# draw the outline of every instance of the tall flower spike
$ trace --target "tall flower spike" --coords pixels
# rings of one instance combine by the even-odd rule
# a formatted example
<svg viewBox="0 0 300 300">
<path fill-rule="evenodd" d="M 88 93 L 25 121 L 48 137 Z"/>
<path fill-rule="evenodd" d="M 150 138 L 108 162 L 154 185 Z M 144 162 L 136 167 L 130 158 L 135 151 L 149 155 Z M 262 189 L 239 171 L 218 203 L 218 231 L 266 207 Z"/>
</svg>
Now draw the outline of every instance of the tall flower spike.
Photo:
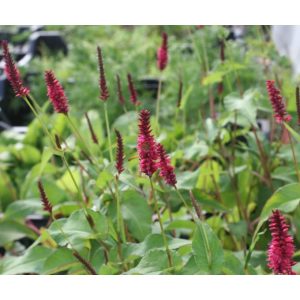
<svg viewBox="0 0 300 300">
<path fill-rule="evenodd" d="M 269 220 L 269 227 L 271 232 L 272 238 L 268 251 L 268 267 L 273 270 L 274 274 L 293 275 L 297 274 L 292 270 L 292 266 L 296 263 L 293 260 L 293 256 L 295 249 L 293 239 L 288 233 L 289 226 L 286 224 L 286 220 L 282 215 L 279 210 L 274 210 Z"/>
<path fill-rule="evenodd" d="M 123 105 L 125 104 L 125 100 L 122 92 L 121 81 L 119 75 L 116 75 L 117 83 L 117 91 L 119 102 L 122 106 Z"/>
<path fill-rule="evenodd" d="M 51 216 L 52 214 L 52 209 L 53 209 L 52 205 L 49 200 L 45 192 L 42 182 L 39 179 L 38 183 L 38 187 L 40 195 L 41 200 L 43 205 L 44 210 L 49 212 Z"/>
<path fill-rule="evenodd" d="M 119 131 L 115 129 L 115 131 L 117 138 L 117 142 L 116 159 L 116 164 L 115 166 L 118 172 L 118 174 L 121 174 L 124 170 L 123 164 L 124 162 L 124 149 L 123 140 L 121 135 Z"/>
<path fill-rule="evenodd" d="M 54 71 L 49 70 L 45 72 L 45 80 L 47 87 L 47 94 L 50 100 L 53 105 L 54 109 L 57 113 L 68 114 L 69 109 L 68 100 L 66 96 L 62 86 L 60 83 L 56 78 L 53 72 Z"/>
<path fill-rule="evenodd" d="M 274 114 L 275 119 L 277 123 L 281 123 L 285 121 L 288 122 L 291 120 L 291 116 L 287 113 L 286 109 L 285 104 L 279 90 L 275 87 L 274 80 L 267 80 L 266 82 L 266 86 L 269 96 L 269 98 L 273 108 Z"/>
<path fill-rule="evenodd" d="M 131 74 L 128 73 L 127 77 L 128 81 L 128 87 L 130 94 L 130 99 L 132 103 L 136 106 L 140 104 L 140 101 L 139 103 L 137 93 L 132 80 Z"/>
<path fill-rule="evenodd" d="M 6 75 L 8 80 L 12 86 L 13 90 L 17 97 L 23 97 L 27 96 L 30 92 L 29 88 L 25 87 L 23 84 L 20 73 L 9 51 L 7 41 L 2 41 L 3 54 L 5 65 L 4 71 Z"/>
<path fill-rule="evenodd" d="M 176 176 L 174 172 L 174 167 L 171 165 L 170 160 L 164 148 L 161 144 L 158 143 L 157 145 L 158 161 L 157 165 L 160 170 L 160 171 L 159 175 L 163 178 L 166 183 L 170 185 L 175 187 L 176 183 L 177 183 Z"/>
<path fill-rule="evenodd" d="M 300 90 L 298 85 L 296 88 L 296 98 L 297 114 L 298 120 L 297 124 L 300 126 Z"/>
<path fill-rule="evenodd" d="M 99 80 L 100 94 L 100 98 L 102 101 L 106 101 L 109 97 L 109 93 L 106 82 L 104 67 L 102 53 L 101 49 L 98 45 L 97 49 L 98 59 L 98 64 L 100 77 Z"/>
<path fill-rule="evenodd" d="M 162 43 L 160 47 L 157 51 L 157 66 L 160 71 L 162 71 L 166 68 L 168 61 L 168 37 L 166 33 L 162 33 Z"/>
<path fill-rule="evenodd" d="M 137 147 L 139 158 L 140 171 L 150 177 L 152 176 L 157 169 L 157 163 L 156 161 L 158 157 L 157 154 L 156 143 L 154 138 L 152 134 L 150 123 L 150 112 L 147 110 L 142 110 L 139 115 L 139 133 L 138 138 Z"/>
</svg>

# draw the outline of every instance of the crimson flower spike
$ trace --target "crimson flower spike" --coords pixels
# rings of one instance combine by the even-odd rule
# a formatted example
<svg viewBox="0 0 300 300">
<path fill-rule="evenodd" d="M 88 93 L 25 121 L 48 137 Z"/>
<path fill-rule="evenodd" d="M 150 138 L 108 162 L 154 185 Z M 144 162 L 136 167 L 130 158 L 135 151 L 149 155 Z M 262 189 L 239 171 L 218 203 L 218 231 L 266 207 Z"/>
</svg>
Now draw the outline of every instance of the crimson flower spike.
<svg viewBox="0 0 300 300">
<path fill-rule="evenodd" d="M 157 66 L 160 71 L 162 71 L 166 68 L 168 61 L 168 37 L 166 33 L 162 33 L 162 43 L 160 47 L 157 51 Z"/>
<path fill-rule="evenodd" d="M 285 219 L 282 215 L 279 210 L 274 210 L 269 220 L 269 228 L 271 232 L 272 238 L 268 251 L 268 267 L 273 270 L 274 274 L 289 275 L 293 275 L 297 274 L 292 270 L 292 266 L 296 264 L 293 260 L 293 256 L 295 248 L 292 236 L 289 235 L 288 231 L 289 227 L 287 224 Z"/>
<path fill-rule="evenodd" d="M 4 71 L 6 75 L 8 80 L 10 83 L 16 96 L 19 97 L 25 97 L 30 93 L 30 89 L 24 86 L 21 77 L 19 70 L 16 66 L 16 65 L 9 51 L 7 41 L 2 41 L 3 54 L 5 65 Z"/>
<path fill-rule="evenodd" d="M 281 95 L 280 90 L 275 87 L 275 85 L 274 80 L 267 80 L 266 83 L 266 87 L 268 92 L 269 98 L 273 108 L 274 114 L 275 119 L 277 123 L 288 122 L 291 120 L 291 116 L 287 113 L 286 109 L 285 104 Z"/>
<path fill-rule="evenodd" d="M 47 94 L 54 108 L 54 109 L 57 113 L 61 113 L 67 115 L 69 110 L 69 106 L 67 97 L 66 96 L 62 86 L 58 80 L 56 78 L 52 70 L 47 70 L 49 71 L 45 71 L 45 80 L 47 87 Z"/>
<path fill-rule="evenodd" d="M 117 142 L 116 159 L 116 164 L 115 166 L 118 172 L 118 174 L 121 174 L 124 170 L 123 163 L 124 165 L 124 149 L 123 140 L 121 135 L 119 131 L 115 129 L 115 131 L 117 138 Z"/>
<path fill-rule="evenodd" d="M 127 76 L 128 82 L 128 87 L 130 94 L 130 99 L 132 103 L 136 106 L 140 105 L 140 101 L 138 101 L 138 98 L 136 90 L 133 83 L 132 78 L 130 73 L 129 72 Z"/>
<path fill-rule="evenodd" d="M 106 82 L 104 67 L 102 53 L 101 49 L 98 45 L 97 49 L 98 59 L 98 64 L 100 77 L 99 79 L 100 95 L 100 99 L 105 102 L 109 97 L 109 93 Z"/>
<path fill-rule="evenodd" d="M 125 100 L 122 92 L 121 81 L 119 75 L 116 75 L 117 83 L 117 92 L 120 104 L 123 105 L 125 104 Z"/>
<path fill-rule="evenodd" d="M 157 145 L 158 161 L 157 165 L 160 170 L 160 172 L 159 174 L 164 180 L 167 184 L 172 186 L 175 187 L 177 182 L 175 173 L 174 172 L 174 167 L 171 165 L 170 160 L 164 148 L 161 144 L 158 143 Z"/>
<path fill-rule="evenodd" d="M 297 112 L 298 122 L 297 122 L 300 127 L 300 90 L 298 85 L 296 88 L 296 102 Z"/>
<path fill-rule="evenodd" d="M 51 216 L 52 214 L 52 209 L 53 209 L 52 205 L 49 200 L 45 192 L 42 182 L 39 179 L 38 183 L 38 187 L 40 195 L 41 200 L 43 205 L 44 211 L 48 211 L 50 214 Z"/>
<path fill-rule="evenodd" d="M 139 132 L 137 144 L 137 148 L 138 152 L 139 160 L 140 171 L 150 177 L 152 176 L 157 169 L 157 163 L 156 161 L 158 157 L 157 152 L 156 143 L 154 137 L 152 133 L 150 122 L 150 112 L 147 110 L 142 110 L 139 115 Z"/>
</svg>

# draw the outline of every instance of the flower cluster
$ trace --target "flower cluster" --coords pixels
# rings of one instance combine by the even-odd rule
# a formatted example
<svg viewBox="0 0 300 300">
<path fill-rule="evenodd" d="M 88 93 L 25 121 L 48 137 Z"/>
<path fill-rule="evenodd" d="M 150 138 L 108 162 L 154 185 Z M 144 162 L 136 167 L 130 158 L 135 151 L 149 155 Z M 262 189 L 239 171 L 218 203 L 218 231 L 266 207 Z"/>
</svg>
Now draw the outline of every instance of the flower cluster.
<svg viewBox="0 0 300 300">
<path fill-rule="evenodd" d="M 165 181 L 168 184 L 175 187 L 177 182 L 176 177 L 174 171 L 174 167 L 171 165 L 170 160 L 164 148 L 161 144 L 158 143 L 157 146 L 157 151 L 159 160 L 158 161 L 157 165 L 160 170 L 160 175 Z"/>
<path fill-rule="evenodd" d="M 140 105 L 140 101 L 138 101 L 138 98 L 137 93 L 132 80 L 131 74 L 128 73 L 127 77 L 128 83 L 128 87 L 130 95 L 130 99 L 133 105 L 134 104 L 136 106 Z"/>
<path fill-rule="evenodd" d="M 166 32 L 162 33 L 162 43 L 160 48 L 158 48 L 157 53 L 157 66 L 160 71 L 162 71 L 166 68 L 168 61 L 168 37 L 166 33 L 164 33 Z"/>
<path fill-rule="evenodd" d="M 98 61 L 99 72 L 100 76 L 99 80 L 100 94 L 100 99 L 104 101 L 106 101 L 109 97 L 109 93 L 106 82 L 104 67 L 103 61 L 101 48 L 99 47 L 97 47 Z"/>
<path fill-rule="evenodd" d="M 138 138 L 137 147 L 140 163 L 140 171 L 150 177 L 152 176 L 157 169 L 157 165 L 156 161 L 158 157 L 157 153 L 156 144 L 154 137 L 152 133 L 150 122 L 150 112 L 147 110 L 141 110 L 139 117 L 139 133 Z"/>
<path fill-rule="evenodd" d="M 69 109 L 68 100 L 65 94 L 62 86 L 58 80 L 56 78 L 53 72 L 53 71 L 50 70 L 45 72 L 45 80 L 47 87 L 47 94 L 49 98 L 53 105 L 54 109 L 57 113 L 68 114 Z"/>
<path fill-rule="evenodd" d="M 17 97 L 23 97 L 27 96 L 30 92 L 29 88 L 25 87 L 23 84 L 20 73 L 14 61 L 13 60 L 8 48 L 8 44 L 7 41 L 2 41 L 1 44 L 2 44 L 4 61 L 5 63 L 5 67 L 4 71 L 6 75 L 8 80 L 12 86 L 13 90 Z"/>
<path fill-rule="evenodd" d="M 41 200 L 43 205 L 44 210 L 49 212 L 51 216 L 52 214 L 52 209 L 53 209 L 52 205 L 49 200 L 45 192 L 42 182 L 39 179 L 38 183 L 38 187 L 40 195 Z"/>
<path fill-rule="evenodd" d="M 117 138 L 117 142 L 116 159 L 116 164 L 115 166 L 118 172 L 118 174 L 121 174 L 124 170 L 123 164 L 124 162 L 124 150 L 123 139 L 119 131 L 115 129 L 115 131 Z"/>
<path fill-rule="evenodd" d="M 266 82 L 266 86 L 269 96 L 270 101 L 272 105 L 274 112 L 274 116 L 277 123 L 281 123 L 285 121 L 288 122 L 291 120 L 291 116 L 287 113 L 286 109 L 285 104 L 282 97 L 280 92 L 275 86 L 274 80 L 267 80 Z"/>
<path fill-rule="evenodd" d="M 296 263 L 293 260 L 293 256 L 295 249 L 293 239 L 288 233 L 289 226 L 286 223 L 285 219 L 281 214 L 279 210 L 274 210 L 269 220 L 269 226 L 272 236 L 272 240 L 269 246 L 268 255 L 268 264 L 269 268 L 273 270 L 274 274 L 293 275 L 296 273 L 292 270 L 292 266 Z"/>
<path fill-rule="evenodd" d="M 139 131 L 137 147 L 138 151 L 140 166 L 140 171 L 150 177 L 159 169 L 160 171 L 159 175 L 164 179 L 166 183 L 172 186 L 176 186 L 176 177 L 174 171 L 174 167 L 170 165 L 170 160 L 165 151 L 162 145 L 156 142 L 154 137 L 152 133 L 150 122 L 150 112 L 147 110 L 141 110 L 139 117 Z"/>
</svg>

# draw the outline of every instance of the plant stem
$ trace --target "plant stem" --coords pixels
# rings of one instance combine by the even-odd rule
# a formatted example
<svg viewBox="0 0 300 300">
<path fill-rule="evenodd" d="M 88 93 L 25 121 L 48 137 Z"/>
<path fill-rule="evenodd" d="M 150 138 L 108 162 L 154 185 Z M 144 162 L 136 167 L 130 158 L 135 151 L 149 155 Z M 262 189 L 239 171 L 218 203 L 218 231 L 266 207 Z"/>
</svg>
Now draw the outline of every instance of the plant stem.
<svg viewBox="0 0 300 300">
<path fill-rule="evenodd" d="M 259 140 L 255 126 L 253 125 L 252 127 L 256 142 L 260 155 L 260 160 L 262 164 L 262 166 L 264 170 L 264 176 L 270 187 L 272 191 L 274 191 L 274 187 L 273 187 L 271 175 L 270 171 L 268 167 L 268 159 L 266 155 L 260 140 Z"/>
<path fill-rule="evenodd" d="M 161 232 L 166 250 L 167 255 L 168 259 L 168 263 L 170 268 L 172 268 L 173 267 L 171 253 L 169 249 L 168 244 L 167 238 L 164 231 L 163 224 L 162 222 L 160 213 L 156 196 L 155 190 L 153 184 L 152 178 L 150 177 L 149 177 L 152 193 L 153 196 L 155 209 L 157 214 L 161 231 Z"/>
<path fill-rule="evenodd" d="M 26 97 L 23 98 L 29 107 L 32 111 L 35 116 L 38 120 L 43 128 L 47 136 L 48 134 L 50 141 L 54 147 L 55 149 L 56 147 L 56 145 L 46 125 L 40 117 L 38 113 L 35 109 L 30 102 L 30 100 Z"/>
<path fill-rule="evenodd" d="M 106 127 L 108 139 L 109 145 L 109 149 L 110 161 L 113 162 L 112 145 L 111 140 L 111 136 L 109 123 L 108 116 L 107 106 L 107 102 L 104 102 L 104 111 Z"/>
<path fill-rule="evenodd" d="M 122 238 L 123 242 L 127 243 L 126 242 L 126 236 L 124 226 L 124 222 L 121 211 L 121 205 L 120 196 L 118 188 L 118 180 L 116 176 L 115 181 L 116 198 L 117 202 L 117 227 L 118 231 Z"/>
<path fill-rule="evenodd" d="M 187 204 L 187 203 L 183 197 L 180 192 L 175 185 L 175 190 L 179 197 L 183 203 L 187 211 L 191 216 L 194 221 L 195 221 L 195 219 L 190 209 Z"/>
<path fill-rule="evenodd" d="M 97 161 L 97 160 L 93 155 L 88 147 L 87 147 L 85 142 L 79 131 L 76 127 L 72 120 L 68 114 L 66 114 L 66 117 L 74 133 L 77 137 L 78 140 L 80 140 L 87 153 L 92 159 L 94 165 L 98 165 L 94 163 L 98 162 Z"/>
<path fill-rule="evenodd" d="M 289 131 L 288 130 L 288 135 L 291 147 L 293 157 L 294 165 L 296 172 L 299 183 L 300 183 L 300 175 L 299 168 L 296 155 L 295 152 L 293 140 Z"/>
<path fill-rule="evenodd" d="M 158 88 L 157 94 L 156 109 L 156 130 L 158 134 L 159 131 L 159 118 L 160 106 L 161 90 L 162 83 L 161 76 L 159 77 Z"/>
</svg>

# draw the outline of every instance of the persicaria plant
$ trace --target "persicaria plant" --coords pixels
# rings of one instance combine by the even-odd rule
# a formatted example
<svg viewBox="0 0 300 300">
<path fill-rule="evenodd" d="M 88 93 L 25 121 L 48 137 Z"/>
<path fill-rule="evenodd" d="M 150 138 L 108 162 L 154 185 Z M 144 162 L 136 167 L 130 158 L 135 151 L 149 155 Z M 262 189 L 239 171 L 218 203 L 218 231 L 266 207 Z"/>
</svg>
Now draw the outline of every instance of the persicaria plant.
<svg viewBox="0 0 300 300">
<path fill-rule="evenodd" d="M 299 130 L 295 123 L 300 124 L 300 103 L 299 88 L 285 78 L 286 70 L 279 57 L 275 68 L 262 60 L 266 55 L 275 56 L 263 38 L 259 48 L 256 41 L 247 40 L 248 59 L 242 59 L 236 42 L 231 40 L 227 28 L 198 25 L 190 28 L 183 27 L 181 34 L 170 27 L 165 27 L 163 32 L 147 31 L 149 35 L 141 37 L 137 46 L 139 32 L 123 28 L 130 49 L 124 54 L 127 44 L 117 35 L 117 42 L 101 40 L 101 47 L 87 40 L 88 55 L 83 63 L 84 44 L 80 51 L 73 53 L 81 73 L 73 83 L 68 78 L 67 64 L 54 64 L 41 75 L 43 94 L 36 93 L 35 79 L 28 81 L 19 67 L 7 41 L 1 41 L 3 73 L 17 99 L 10 100 L 24 102 L 32 113 L 33 120 L 24 136 L 13 138 L 6 131 L 0 134 L 0 274 L 166 274 L 170 275 L 205 274 L 251 275 L 260 274 L 294 275 L 299 272 L 299 258 L 296 253 L 300 248 L 299 213 L 300 176 L 299 169 Z M 141 76 L 147 71 L 151 76 Z M 266 49 L 261 54 L 258 49 Z"/>
</svg>

